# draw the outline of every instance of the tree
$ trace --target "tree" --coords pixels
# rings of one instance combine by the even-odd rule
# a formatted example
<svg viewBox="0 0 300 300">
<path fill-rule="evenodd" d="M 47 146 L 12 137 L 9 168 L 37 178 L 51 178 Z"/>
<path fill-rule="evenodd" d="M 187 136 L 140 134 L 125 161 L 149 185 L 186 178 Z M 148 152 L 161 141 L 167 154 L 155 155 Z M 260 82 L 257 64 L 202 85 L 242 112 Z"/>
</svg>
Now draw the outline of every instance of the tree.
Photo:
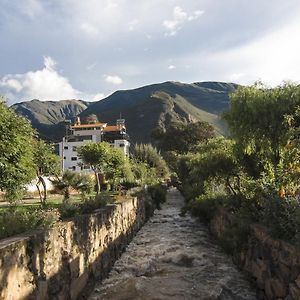
<svg viewBox="0 0 300 300">
<path fill-rule="evenodd" d="M 88 115 L 86 118 L 86 123 L 90 124 L 94 124 L 98 122 L 99 122 L 98 119 L 98 117 L 94 114 L 90 114 L 92 115 Z"/>
<path fill-rule="evenodd" d="M 33 158 L 33 145 L 34 131 L 28 121 L 24 118 L 16 114 L 12 109 L 8 108 L 2 98 L 0 101 L 0 189 L 5 192 L 6 198 L 10 201 L 15 201 L 21 198 L 24 186 L 32 180 L 35 176 L 35 170 Z"/>
<path fill-rule="evenodd" d="M 207 142 L 204 142 L 195 147 L 195 153 L 190 153 L 180 156 L 177 165 L 177 173 L 179 178 L 183 185 L 185 190 L 188 191 L 186 195 L 188 200 L 193 199 L 200 195 L 208 192 L 209 191 L 216 190 L 224 192 L 228 192 L 235 195 L 240 193 L 239 178 L 239 168 L 233 152 L 233 141 L 221 137 L 212 139 Z"/>
<path fill-rule="evenodd" d="M 146 163 L 152 168 L 155 168 L 158 177 L 163 178 L 165 178 L 169 173 L 169 171 L 167 165 L 165 161 L 156 148 L 154 147 L 150 144 L 136 144 L 133 149 L 133 153 L 132 153 L 135 160 Z"/>
<path fill-rule="evenodd" d="M 58 175 L 61 169 L 61 162 L 60 157 L 53 152 L 53 147 L 47 144 L 41 140 L 36 140 L 34 143 L 34 158 L 36 173 L 38 180 L 36 184 L 37 188 L 39 192 L 40 199 L 42 204 L 46 204 L 47 194 L 47 188 L 46 183 L 43 176 Z M 41 182 L 43 189 L 43 194 L 41 191 L 39 185 Z"/>
<path fill-rule="evenodd" d="M 125 160 L 124 156 L 119 149 L 112 148 L 109 143 L 105 142 L 101 142 L 97 143 L 89 143 L 79 148 L 78 151 L 79 156 L 85 164 L 89 165 L 92 169 L 94 171 L 97 182 L 97 193 L 99 193 L 101 189 L 99 177 L 99 174 L 106 174 L 113 179 L 121 173 L 121 168 L 124 164 Z"/>
<path fill-rule="evenodd" d="M 214 128 L 209 123 L 205 122 L 188 123 L 176 122 L 178 123 L 173 123 L 167 128 L 165 132 L 160 131 L 160 135 L 157 130 L 154 135 L 159 141 L 159 145 L 161 150 L 166 151 L 175 151 L 179 153 L 186 153 L 191 150 L 193 146 L 201 142 L 206 141 L 211 138 L 215 136 Z"/>
<path fill-rule="evenodd" d="M 126 159 L 123 153 L 117 148 L 110 148 L 110 156 L 105 167 L 104 172 L 108 179 L 112 181 L 113 188 L 115 188 L 118 182 L 124 174 L 125 161 Z"/>
<path fill-rule="evenodd" d="M 282 152 L 288 141 L 289 137 L 287 134 L 288 128 L 284 116 L 293 114 L 300 103 L 300 86 L 290 83 L 285 83 L 282 85 L 274 88 L 270 88 L 259 82 L 251 86 L 238 88 L 231 96 L 231 101 L 229 110 L 223 116 L 227 122 L 230 130 L 231 136 L 236 140 L 236 149 L 238 154 L 248 170 L 249 174 L 258 177 L 262 171 L 272 172 L 280 164 L 282 157 Z"/>
</svg>

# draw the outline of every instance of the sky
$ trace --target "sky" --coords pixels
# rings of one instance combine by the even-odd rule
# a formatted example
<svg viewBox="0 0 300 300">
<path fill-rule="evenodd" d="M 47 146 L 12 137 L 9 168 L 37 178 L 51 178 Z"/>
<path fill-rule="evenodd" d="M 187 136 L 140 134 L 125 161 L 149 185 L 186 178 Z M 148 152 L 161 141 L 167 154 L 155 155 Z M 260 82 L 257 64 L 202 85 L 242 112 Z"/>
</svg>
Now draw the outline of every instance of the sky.
<svg viewBox="0 0 300 300">
<path fill-rule="evenodd" d="M 294 0 L 83 0 L 0 0 L 0 94 L 6 97 L 8 104 L 35 99 L 45 100 L 82 99 L 89 101 L 99 100 L 118 90 L 135 88 L 149 84 L 167 81 L 179 81 L 188 83 L 204 81 L 219 81 L 251 84 L 260 79 L 271 87 L 288 80 L 300 83 L 300 0 Z"/>
</svg>

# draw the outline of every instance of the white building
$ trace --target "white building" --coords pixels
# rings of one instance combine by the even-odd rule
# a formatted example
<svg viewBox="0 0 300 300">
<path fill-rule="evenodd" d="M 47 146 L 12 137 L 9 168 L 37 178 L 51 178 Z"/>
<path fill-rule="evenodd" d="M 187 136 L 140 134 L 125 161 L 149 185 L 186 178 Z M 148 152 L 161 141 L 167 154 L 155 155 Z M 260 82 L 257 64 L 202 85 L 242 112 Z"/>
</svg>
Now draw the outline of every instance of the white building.
<svg viewBox="0 0 300 300">
<path fill-rule="evenodd" d="M 74 125 L 69 127 L 68 133 L 59 144 L 59 154 L 62 159 L 62 166 L 63 170 L 70 170 L 78 172 L 90 172 L 90 167 L 83 164 L 78 156 L 77 152 L 77 148 L 89 142 L 100 142 L 105 141 L 109 143 L 113 147 L 119 148 L 123 151 L 124 155 L 129 155 L 129 150 L 130 144 L 128 140 L 128 136 L 126 133 L 125 120 L 121 119 L 117 120 L 117 124 L 113 126 L 109 126 L 105 123 L 81 124 L 79 116 Z"/>
</svg>

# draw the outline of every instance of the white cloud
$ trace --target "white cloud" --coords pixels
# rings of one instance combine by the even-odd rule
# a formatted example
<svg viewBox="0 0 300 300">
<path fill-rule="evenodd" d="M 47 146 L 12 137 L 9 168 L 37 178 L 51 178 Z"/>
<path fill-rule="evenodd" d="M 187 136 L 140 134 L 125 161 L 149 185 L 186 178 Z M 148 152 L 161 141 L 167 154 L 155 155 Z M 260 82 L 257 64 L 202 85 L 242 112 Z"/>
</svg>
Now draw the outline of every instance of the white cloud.
<svg viewBox="0 0 300 300">
<path fill-rule="evenodd" d="M 116 84 L 114 85 L 119 85 L 123 83 L 123 82 L 122 78 L 116 75 L 104 75 L 105 80 L 107 83 Z"/>
<path fill-rule="evenodd" d="M 170 70 L 176 69 L 176 66 L 174 65 L 169 65 L 168 68 Z"/>
<path fill-rule="evenodd" d="M 196 11 L 191 15 L 188 17 L 188 21 L 192 21 L 198 19 L 200 16 L 204 14 L 204 10 L 198 10 Z"/>
<path fill-rule="evenodd" d="M 44 56 L 44 67 L 40 70 L 32 71 L 22 74 L 12 74 L 6 75 L 0 79 L 0 93 L 4 94 L 8 99 L 8 103 L 11 104 L 16 102 L 30 100 L 34 98 L 42 100 L 52 100 L 67 99 L 80 98 L 81 94 L 78 90 L 74 89 L 67 78 L 58 73 L 55 69 L 56 62 L 50 56 Z"/>
<path fill-rule="evenodd" d="M 300 68 L 300 59 L 299 55 L 300 49 L 300 38 L 298 31 L 300 24 L 299 17 L 284 26 L 256 40 L 220 53 L 217 53 L 210 59 L 224 68 L 230 70 L 234 67 L 235 72 L 228 75 L 226 77 L 232 80 L 235 78 L 235 80 L 241 83 L 247 84 L 259 79 L 266 82 L 268 84 L 275 85 L 279 84 L 284 80 L 299 80 Z"/>
<path fill-rule="evenodd" d="M 138 24 L 139 24 L 139 20 L 137 19 L 135 19 L 129 22 L 129 31 L 135 31 Z"/>
<path fill-rule="evenodd" d="M 80 29 L 84 32 L 89 35 L 97 35 L 99 32 L 97 28 L 93 25 L 89 23 L 84 23 L 80 24 Z"/>
<path fill-rule="evenodd" d="M 190 15 L 186 12 L 179 6 L 175 6 L 173 10 L 173 14 L 172 19 L 163 21 L 163 26 L 165 27 L 167 36 L 173 36 L 177 34 L 177 33 L 183 26 L 186 21 L 192 21 L 197 19 L 205 12 L 202 10 L 198 10 L 194 12 L 194 13 Z"/>
<path fill-rule="evenodd" d="M 97 93 L 99 94 L 91 95 L 92 96 L 85 98 L 89 101 L 97 101 L 101 100 L 106 97 L 105 94 L 101 93 Z"/>
<path fill-rule="evenodd" d="M 41 1 L 37 0 L 27 0 L 22 2 L 20 10 L 21 12 L 22 13 L 32 19 L 33 19 L 44 12 L 44 9 Z"/>
</svg>

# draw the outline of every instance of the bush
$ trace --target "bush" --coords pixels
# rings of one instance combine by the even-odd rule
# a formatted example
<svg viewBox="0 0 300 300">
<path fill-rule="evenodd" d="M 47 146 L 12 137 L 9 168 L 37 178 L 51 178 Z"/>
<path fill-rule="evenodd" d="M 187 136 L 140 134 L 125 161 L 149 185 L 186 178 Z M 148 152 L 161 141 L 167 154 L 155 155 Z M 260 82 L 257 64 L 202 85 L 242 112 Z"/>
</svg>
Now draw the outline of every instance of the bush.
<svg viewBox="0 0 300 300">
<path fill-rule="evenodd" d="M 248 241 L 248 237 L 250 233 L 250 228 L 249 223 L 245 222 L 241 220 L 237 219 L 237 222 L 228 227 L 222 235 L 219 240 L 219 244 L 226 253 L 231 254 L 239 253 L 244 247 Z"/>
<path fill-rule="evenodd" d="M 209 222 L 213 217 L 217 211 L 218 207 L 222 204 L 223 198 L 224 197 L 209 197 L 206 195 L 201 195 L 195 199 L 190 201 L 187 206 L 191 212 L 193 216 L 199 217 L 201 221 L 205 223 L 209 223 Z"/>
<path fill-rule="evenodd" d="M 31 230 L 39 228 L 48 228 L 52 225 L 59 220 L 60 215 L 57 209 L 39 210 L 29 210 L 22 208 L 10 208 L 12 209 L 0 211 L 0 239 L 8 237 Z"/>
<path fill-rule="evenodd" d="M 59 206 L 59 210 L 60 214 L 62 220 L 75 217 L 77 215 L 80 213 L 80 209 L 79 204 L 76 204 L 68 202 L 61 203 L 63 204 Z"/>
<path fill-rule="evenodd" d="M 161 204 L 165 202 L 166 200 L 167 190 L 168 189 L 160 184 L 156 184 L 156 185 L 149 186 L 147 189 L 154 204 L 157 209 L 160 209 Z"/>
<path fill-rule="evenodd" d="M 300 243 L 300 204 L 299 200 L 292 198 L 287 197 L 286 199 L 282 199 L 277 196 L 272 195 L 271 197 L 265 199 L 261 204 L 261 208 L 258 214 L 262 224 L 268 227 L 270 231 L 270 233 L 274 238 L 278 238 L 295 242 L 296 243 Z"/>
<path fill-rule="evenodd" d="M 81 214 L 91 213 L 97 209 L 101 208 L 105 206 L 110 203 L 112 203 L 114 202 L 114 198 L 113 197 L 110 193 L 106 192 L 101 192 L 94 197 L 90 197 L 81 203 L 79 207 L 80 211 Z"/>
</svg>

